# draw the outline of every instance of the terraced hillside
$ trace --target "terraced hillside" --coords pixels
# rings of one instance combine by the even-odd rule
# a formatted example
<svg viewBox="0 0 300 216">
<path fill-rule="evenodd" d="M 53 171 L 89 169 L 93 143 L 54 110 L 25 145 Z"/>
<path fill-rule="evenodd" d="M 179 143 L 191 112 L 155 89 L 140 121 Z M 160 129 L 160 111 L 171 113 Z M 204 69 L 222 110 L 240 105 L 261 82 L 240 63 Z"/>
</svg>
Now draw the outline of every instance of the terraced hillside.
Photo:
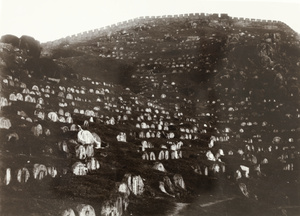
<svg viewBox="0 0 300 216">
<path fill-rule="evenodd" d="M 158 19 L 101 34 L 97 37 L 75 42 L 66 41 L 55 46 L 44 45 L 41 57 L 32 56 L 28 50 L 6 41 L 1 42 L 1 135 L 1 211 L 3 215 L 95 215 L 168 215 L 176 203 L 183 202 L 190 203 L 201 193 L 203 203 L 220 199 L 242 198 L 235 210 L 226 210 L 229 215 L 240 215 L 246 209 L 249 215 L 273 215 L 285 211 L 293 215 L 299 206 L 299 135 L 299 87 L 300 49 L 297 34 L 283 24 L 269 26 L 255 22 L 246 25 L 237 20 L 205 17 L 201 19 Z"/>
</svg>

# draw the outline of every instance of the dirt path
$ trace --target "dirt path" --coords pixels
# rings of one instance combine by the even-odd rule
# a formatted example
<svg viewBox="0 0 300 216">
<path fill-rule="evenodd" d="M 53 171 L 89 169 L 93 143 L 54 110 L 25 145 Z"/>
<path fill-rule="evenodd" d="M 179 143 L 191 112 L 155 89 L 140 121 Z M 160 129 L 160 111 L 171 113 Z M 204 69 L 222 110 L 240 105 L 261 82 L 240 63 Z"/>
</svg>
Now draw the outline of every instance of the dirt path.
<svg viewBox="0 0 300 216">
<path fill-rule="evenodd" d="M 169 216 L 178 216 L 182 215 L 182 211 L 183 212 L 187 209 L 188 209 L 190 205 L 194 205 L 194 203 L 176 203 L 176 206 L 172 212 L 167 214 Z M 229 197 L 229 198 L 217 200 L 212 202 L 209 202 L 197 205 L 203 208 L 212 206 L 213 205 L 219 204 L 224 202 L 233 200 L 237 198 L 238 197 Z"/>
<path fill-rule="evenodd" d="M 237 197 L 232 197 L 230 198 L 219 200 L 216 201 L 203 204 L 199 205 L 202 207 L 206 207 L 220 203 L 232 200 L 233 200 Z"/>
</svg>

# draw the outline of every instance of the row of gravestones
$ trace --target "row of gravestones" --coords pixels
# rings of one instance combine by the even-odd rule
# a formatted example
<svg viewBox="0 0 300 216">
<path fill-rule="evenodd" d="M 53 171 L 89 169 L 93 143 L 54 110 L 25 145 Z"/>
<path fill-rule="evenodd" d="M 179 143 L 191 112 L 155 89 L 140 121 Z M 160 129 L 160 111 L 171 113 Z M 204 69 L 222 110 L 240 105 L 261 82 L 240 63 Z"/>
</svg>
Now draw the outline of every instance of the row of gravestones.
<svg viewBox="0 0 300 216">
<path fill-rule="evenodd" d="M 156 159 L 161 160 L 177 159 L 182 158 L 182 151 L 171 151 L 171 153 L 169 153 L 169 150 L 161 150 L 158 154 L 158 156 L 156 157 L 154 152 L 150 152 L 148 155 L 148 152 L 143 152 L 142 157 L 143 160 L 147 160 L 156 161 Z"/>
<path fill-rule="evenodd" d="M 41 180 L 45 177 L 48 176 L 52 176 L 50 177 L 55 178 L 58 174 L 58 172 L 56 168 L 52 166 L 46 167 L 45 165 L 41 164 L 34 164 L 32 170 L 32 175 L 35 180 Z M 31 176 L 29 169 L 26 167 L 22 167 L 24 168 L 17 169 L 14 173 L 15 173 L 17 177 L 17 181 L 20 183 L 27 183 L 27 182 Z M 12 175 L 13 177 L 13 173 L 11 169 L 12 168 L 8 168 L 5 170 L 5 174 L 4 177 L 2 181 L 5 185 L 9 185 L 13 180 Z M 63 170 L 62 173 L 65 174 L 67 170 Z"/>
<path fill-rule="evenodd" d="M 56 167 L 52 166 L 48 166 L 48 167 L 42 164 L 34 164 L 32 168 L 32 172 L 29 172 L 30 168 L 25 167 L 15 170 L 15 172 L 12 171 L 11 168 L 7 168 L 6 167 L 4 176 L 1 182 L 5 185 L 9 185 L 13 180 L 13 173 L 17 174 L 16 175 L 17 182 L 22 183 L 27 183 L 29 179 L 31 176 L 36 180 L 41 180 L 48 176 L 55 178 L 57 177 L 59 173 L 66 174 L 68 169 L 65 168 L 60 171 L 58 171 Z M 87 173 L 96 170 L 100 168 L 100 164 L 98 160 L 96 158 L 92 157 L 88 159 L 87 158 L 86 164 L 85 164 L 81 162 L 75 162 L 72 167 L 72 171 L 74 175 L 87 175 Z"/>
<path fill-rule="evenodd" d="M 117 196 L 113 196 L 108 200 L 103 202 L 100 215 L 103 216 L 120 216 L 124 215 L 126 211 L 129 204 L 129 200 L 127 195 L 123 195 L 122 192 L 121 192 L 116 195 Z M 61 216 L 96 216 L 96 214 L 95 209 L 90 205 L 84 204 L 80 204 L 75 208 L 75 212 L 72 208 L 68 208 L 61 212 Z"/>
</svg>

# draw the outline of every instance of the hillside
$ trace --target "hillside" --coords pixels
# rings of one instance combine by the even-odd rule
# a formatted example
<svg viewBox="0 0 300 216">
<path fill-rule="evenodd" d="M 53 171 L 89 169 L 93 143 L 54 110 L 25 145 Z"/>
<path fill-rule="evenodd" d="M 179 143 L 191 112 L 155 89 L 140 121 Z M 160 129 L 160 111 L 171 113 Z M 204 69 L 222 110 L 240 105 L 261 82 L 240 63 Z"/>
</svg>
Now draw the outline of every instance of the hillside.
<svg viewBox="0 0 300 216">
<path fill-rule="evenodd" d="M 229 215 L 239 215 L 246 209 L 250 215 L 278 215 L 282 209 L 293 215 L 299 206 L 299 149 L 300 45 L 295 33 L 283 23 L 275 23 L 232 19 L 224 15 L 218 18 L 212 15 L 198 18 L 188 16 L 150 19 L 114 27 L 84 39 L 65 40 L 42 45 L 41 56 L 37 58 L 23 48 L 9 42 L 1 43 L 0 67 L 1 71 L 1 124 L 1 214 L 6 215 L 72 215 L 95 211 L 96 215 L 168 215 L 177 203 L 192 203 L 200 195 L 204 204 L 221 199 L 240 199 L 234 210 L 226 210 Z M 214 215 L 211 209 L 208 215 Z"/>
</svg>

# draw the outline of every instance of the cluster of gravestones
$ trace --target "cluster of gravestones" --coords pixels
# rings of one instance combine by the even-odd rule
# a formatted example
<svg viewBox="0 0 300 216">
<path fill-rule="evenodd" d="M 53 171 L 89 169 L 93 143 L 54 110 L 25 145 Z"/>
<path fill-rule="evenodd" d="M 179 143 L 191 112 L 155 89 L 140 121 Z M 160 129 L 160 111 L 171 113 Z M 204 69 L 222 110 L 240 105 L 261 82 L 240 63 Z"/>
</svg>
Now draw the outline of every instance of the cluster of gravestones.
<svg viewBox="0 0 300 216">
<path fill-rule="evenodd" d="M 6 168 L 4 176 L 2 180 L 3 185 L 8 185 L 15 180 L 14 176 L 16 176 L 16 178 L 17 182 L 22 183 L 27 183 L 30 178 L 32 178 L 35 180 L 41 180 L 48 176 L 55 178 L 59 175 L 59 173 L 63 174 L 67 174 L 67 169 L 64 169 L 60 171 L 58 171 L 56 167 L 52 166 L 46 166 L 42 164 L 37 164 L 37 163 L 32 166 L 29 165 L 29 164 L 21 168 L 17 169 L 13 171 L 12 170 L 11 168 Z"/>
<path fill-rule="evenodd" d="M 82 216 L 96 216 L 96 214 L 94 208 L 90 205 L 84 204 L 81 204 L 77 205 L 75 212 L 72 208 L 64 209 L 66 210 L 62 211 L 61 216 L 77 216 L 75 215 Z"/>
<path fill-rule="evenodd" d="M 128 198 L 125 197 L 121 195 L 117 195 L 116 197 L 110 199 L 110 200 L 103 202 L 100 215 L 103 216 L 120 216 L 124 214 L 129 204 Z M 61 216 L 96 216 L 96 214 L 95 210 L 91 205 L 85 204 L 80 204 L 76 206 L 75 211 L 71 208 L 68 208 L 63 211 L 62 210 Z"/>
<path fill-rule="evenodd" d="M 180 194 L 184 191 L 186 191 L 186 187 L 183 179 L 181 175 L 179 174 L 175 174 L 173 177 L 173 184 L 171 180 L 168 176 L 164 176 L 163 179 L 163 181 L 159 181 L 159 189 L 165 194 L 172 197 L 180 197 Z"/>
<path fill-rule="evenodd" d="M 87 175 L 87 173 L 96 170 L 100 168 L 100 163 L 94 156 L 95 153 L 94 148 L 98 149 L 101 148 L 101 140 L 99 136 L 95 133 L 91 133 L 90 131 L 86 130 L 84 130 L 79 126 L 80 129 L 77 135 L 77 141 L 73 140 L 70 140 L 70 144 L 73 144 L 68 146 L 68 142 L 66 141 L 62 141 L 58 142 L 58 146 L 60 150 L 66 153 L 68 157 L 72 156 L 70 149 L 72 147 L 74 147 L 75 157 L 81 161 L 75 162 L 72 166 L 72 170 L 73 174 L 78 175 Z M 82 162 L 85 161 L 85 163 Z M 79 142 L 80 144 L 77 143 Z"/>
</svg>

